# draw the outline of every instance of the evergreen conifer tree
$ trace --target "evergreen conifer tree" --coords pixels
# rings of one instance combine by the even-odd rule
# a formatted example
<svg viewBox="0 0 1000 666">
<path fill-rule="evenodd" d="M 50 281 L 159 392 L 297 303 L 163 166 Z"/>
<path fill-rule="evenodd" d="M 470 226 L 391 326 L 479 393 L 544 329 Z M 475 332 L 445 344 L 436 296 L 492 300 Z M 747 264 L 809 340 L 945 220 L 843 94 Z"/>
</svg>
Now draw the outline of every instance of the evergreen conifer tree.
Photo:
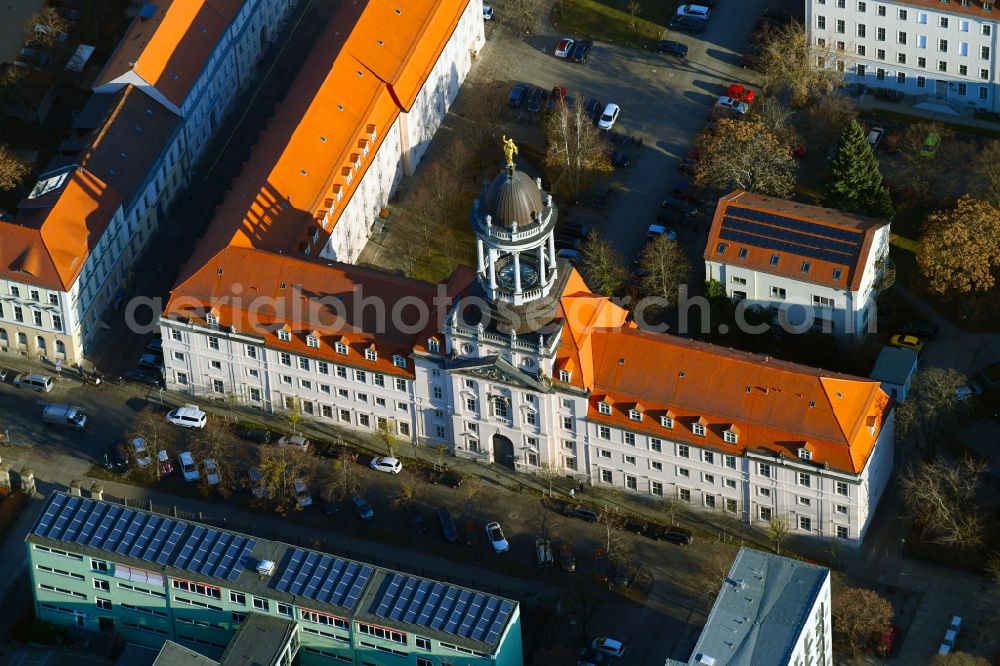
<svg viewBox="0 0 1000 666">
<path fill-rule="evenodd" d="M 887 188 L 882 185 L 882 177 L 877 159 L 860 124 L 853 120 L 842 132 L 840 144 L 832 165 L 832 176 L 827 188 L 825 202 L 826 206 L 848 212 L 889 219 L 894 215 L 893 204 Z"/>
</svg>

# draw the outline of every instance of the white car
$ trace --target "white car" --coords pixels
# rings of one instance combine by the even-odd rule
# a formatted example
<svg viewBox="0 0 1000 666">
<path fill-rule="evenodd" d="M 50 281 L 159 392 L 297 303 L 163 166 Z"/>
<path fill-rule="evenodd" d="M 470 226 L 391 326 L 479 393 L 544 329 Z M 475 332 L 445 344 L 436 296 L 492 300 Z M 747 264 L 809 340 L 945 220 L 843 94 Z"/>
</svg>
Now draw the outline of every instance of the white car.
<svg viewBox="0 0 1000 666">
<path fill-rule="evenodd" d="M 311 443 L 307 438 L 295 435 L 296 436 L 284 436 L 280 438 L 277 443 L 280 445 L 294 446 L 304 452 L 309 450 Z"/>
<path fill-rule="evenodd" d="M 483 4 L 482 8 L 483 12 L 483 20 L 492 20 L 493 16 L 493 10 L 491 6 L 487 4 Z"/>
<path fill-rule="evenodd" d="M 608 103 L 598 121 L 598 127 L 601 129 L 611 129 L 614 125 L 618 118 L 620 113 L 620 108 L 616 103 Z"/>
<path fill-rule="evenodd" d="M 301 479 L 297 478 L 293 480 L 293 489 L 296 503 L 299 508 L 305 508 L 311 506 L 313 502 L 311 495 L 305 483 Z"/>
<path fill-rule="evenodd" d="M 184 480 L 189 482 L 196 481 L 200 478 L 200 474 L 197 465 L 194 460 L 193 456 L 189 451 L 185 451 L 179 454 L 179 462 Z"/>
<path fill-rule="evenodd" d="M 555 52 L 555 56 L 563 58 L 567 58 L 572 51 L 575 43 L 574 39 L 568 38 L 562 38 L 557 45 Z"/>
<path fill-rule="evenodd" d="M 676 15 L 707 20 L 710 16 L 710 10 L 708 7 L 694 4 L 683 4 L 678 7 L 676 11 Z"/>
<path fill-rule="evenodd" d="M 207 414 L 196 407 L 190 404 L 171 411 L 166 416 L 166 422 L 188 428 L 203 428 L 207 420 Z"/>
<path fill-rule="evenodd" d="M 137 465 L 144 468 L 149 466 L 152 462 L 152 458 L 144 439 L 140 437 L 135 437 L 131 442 L 132 452 Z"/>
<path fill-rule="evenodd" d="M 398 459 L 391 457 L 377 457 L 372 460 L 370 464 L 371 469 L 378 471 L 397 474 L 402 470 L 402 464 Z"/>
<path fill-rule="evenodd" d="M 486 534 L 493 548 L 496 553 L 503 553 L 509 551 L 509 545 L 504 537 L 499 522 L 490 522 L 485 527 Z"/>
<path fill-rule="evenodd" d="M 206 480 L 209 485 L 218 485 L 220 481 L 218 466 L 215 460 L 211 459 L 206 459 L 203 463 L 204 472 L 206 476 Z"/>
<path fill-rule="evenodd" d="M 622 642 L 612 638 L 606 637 L 600 637 L 593 639 L 591 645 L 592 649 L 610 656 L 619 658 L 623 656 L 625 648 Z"/>
<path fill-rule="evenodd" d="M 726 96 L 722 96 L 718 100 L 716 104 L 717 107 L 725 108 L 736 112 L 742 115 L 748 111 L 748 104 L 734 98 Z"/>
</svg>

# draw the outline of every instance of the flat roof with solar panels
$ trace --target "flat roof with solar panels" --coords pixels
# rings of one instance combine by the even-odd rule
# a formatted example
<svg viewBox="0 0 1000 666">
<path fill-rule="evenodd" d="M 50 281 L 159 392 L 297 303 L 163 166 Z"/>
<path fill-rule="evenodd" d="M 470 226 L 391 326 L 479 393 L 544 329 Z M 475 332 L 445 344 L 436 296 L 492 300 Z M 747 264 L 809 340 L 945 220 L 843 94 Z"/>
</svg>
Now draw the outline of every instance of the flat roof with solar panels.
<svg viewBox="0 0 1000 666">
<path fill-rule="evenodd" d="M 517 602 L 471 589 L 414 576 L 275 541 L 261 539 L 118 504 L 54 492 L 26 542 L 111 560 L 141 574 L 204 583 L 320 612 L 412 632 L 489 654 L 501 641 L 517 608 Z M 271 572 L 262 576 L 257 567 L 264 567 Z"/>
</svg>

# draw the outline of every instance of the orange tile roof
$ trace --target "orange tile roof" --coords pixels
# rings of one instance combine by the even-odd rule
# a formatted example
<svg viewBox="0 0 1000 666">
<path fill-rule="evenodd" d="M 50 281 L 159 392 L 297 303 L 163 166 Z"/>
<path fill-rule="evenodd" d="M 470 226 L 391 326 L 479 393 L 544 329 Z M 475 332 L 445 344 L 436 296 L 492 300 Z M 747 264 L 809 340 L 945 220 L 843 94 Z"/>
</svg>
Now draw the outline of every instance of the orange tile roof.
<svg viewBox="0 0 1000 666">
<path fill-rule="evenodd" d="M 704 253 L 704 259 L 736 266 L 744 265 L 753 270 L 839 289 L 858 290 L 876 231 L 890 223 L 886 221 L 737 190 L 721 198 L 718 203 Z M 734 240 L 723 233 L 723 227 L 727 217 L 743 220 L 757 214 L 766 215 L 768 221 L 761 226 L 784 237 L 791 232 L 822 250 L 827 240 L 813 235 L 800 233 L 794 228 L 797 222 L 804 222 L 854 236 L 849 243 L 858 248 L 856 256 L 843 255 L 843 261 L 819 258 L 796 252 L 796 245 L 791 243 L 784 249 L 776 249 L 756 234 L 747 234 L 739 240 Z M 777 254 L 780 258 L 778 265 L 771 265 L 771 257 Z M 839 279 L 833 276 L 835 268 L 841 271 Z M 803 271 L 804 262 L 810 263 L 808 272 Z M 742 249 L 746 249 L 746 257 L 739 256 Z M 725 246 L 723 253 L 719 253 L 720 244 Z"/>
<path fill-rule="evenodd" d="M 445 298 L 435 303 L 440 286 L 376 270 L 314 258 L 274 254 L 254 249 L 234 246 L 225 249 L 174 289 L 162 316 L 173 319 L 183 318 L 205 326 L 208 314 L 215 315 L 221 328 L 234 327 L 238 332 L 258 338 L 268 347 L 390 374 L 413 376 L 412 361 L 404 368 L 393 366 L 392 356 L 397 353 L 407 357 L 415 349 L 426 351 L 426 339 L 436 334 L 445 318 L 450 299 L 463 290 L 474 275 L 471 269 L 459 270 L 443 288 Z M 422 302 L 431 316 L 421 331 L 412 330 L 419 320 L 414 306 L 402 309 L 406 327 L 394 327 L 391 315 L 394 304 L 403 299 Z M 362 307 L 362 299 L 385 303 L 383 324 L 374 307 Z M 365 361 L 364 350 L 374 344 L 377 351 L 377 361 Z M 352 349 L 348 357 L 336 352 L 336 342 L 344 342 Z M 280 340 L 278 333 L 282 328 L 292 334 L 289 341 Z M 307 336 L 319 338 L 319 347 L 308 346 Z"/>
<path fill-rule="evenodd" d="M 997 3 L 992 0 L 970 0 L 969 5 L 965 6 L 958 0 L 914 0 L 903 0 L 900 4 L 904 6 L 919 7 L 935 11 L 966 15 L 989 20 L 997 21 Z M 985 9 L 986 5 L 991 7 L 990 12 Z"/>
<path fill-rule="evenodd" d="M 869 458 L 891 402 L 876 381 L 842 375 L 684 339 L 630 328 L 616 331 L 604 329 L 592 332 L 595 375 L 588 418 L 592 421 L 735 454 L 751 449 L 780 453 L 794 459 L 799 448 L 809 445 L 813 463 L 852 473 L 859 473 Z M 723 432 L 734 426 L 738 429 L 738 444 L 726 443 Z M 642 421 L 631 421 L 628 412 L 637 402 L 643 407 Z M 699 420 L 706 425 L 706 437 L 693 435 L 690 425 Z M 597 403 L 609 395 L 612 414 L 600 414 Z M 675 420 L 671 430 L 660 424 L 664 414 Z"/>
<path fill-rule="evenodd" d="M 155 88 L 177 107 L 181 106 L 208 62 L 212 52 L 242 5 L 242 0 L 155 0 L 156 14 L 147 19 L 136 16 L 95 83 L 94 88 L 107 84 L 131 70 Z"/>
<path fill-rule="evenodd" d="M 25 282 L 58 291 L 68 291 L 82 270 L 90 251 L 97 243 L 121 204 L 121 197 L 105 183 L 84 168 L 64 169 L 65 179 L 60 186 L 36 197 L 23 200 L 19 205 L 18 213 L 13 222 L 0 222 L 0 275 L 12 280 Z M 57 176 L 49 173 L 50 179 Z"/>
<path fill-rule="evenodd" d="M 187 267 L 194 271 L 228 244 L 298 254 L 318 254 L 399 113 L 408 109 L 444 47 L 467 4 L 465 0 L 415 0 L 402 6 L 389 3 L 343 3 L 333 16 L 269 124 L 217 212 L 213 222 Z M 326 227 L 322 221 L 329 211 Z"/>
</svg>

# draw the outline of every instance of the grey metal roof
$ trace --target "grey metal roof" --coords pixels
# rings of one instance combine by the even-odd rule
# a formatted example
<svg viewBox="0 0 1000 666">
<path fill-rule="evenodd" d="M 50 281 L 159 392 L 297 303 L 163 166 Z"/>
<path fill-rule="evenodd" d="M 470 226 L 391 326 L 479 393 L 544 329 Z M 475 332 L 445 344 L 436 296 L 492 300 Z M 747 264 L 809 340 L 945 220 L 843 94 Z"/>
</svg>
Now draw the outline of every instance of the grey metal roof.
<svg viewBox="0 0 1000 666">
<path fill-rule="evenodd" d="M 740 551 L 719 594 L 692 654 L 686 664 L 697 665 L 712 663 L 716 666 L 773 666 L 787 663 L 814 603 L 830 574 L 826 568 L 744 547 Z"/>
<path fill-rule="evenodd" d="M 295 631 L 296 623 L 290 620 L 264 614 L 251 612 L 241 624 L 226 649 L 219 662 L 223 666 L 272 666 L 279 663 L 279 659 Z"/>
<path fill-rule="evenodd" d="M 492 224 L 510 228 L 515 221 L 521 230 L 536 221 L 545 207 L 542 198 L 542 191 L 533 179 L 525 173 L 518 171 L 513 167 L 509 167 L 496 177 L 487 190 L 485 197 L 485 213 L 492 216 Z"/>
<path fill-rule="evenodd" d="M 884 346 L 878 356 L 874 367 L 869 378 L 884 382 L 901 385 L 905 384 L 917 360 L 917 351 L 890 346 Z"/>
<path fill-rule="evenodd" d="M 195 651 L 169 640 L 166 640 L 152 665 L 155 666 L 219 666 L 217 662 Z"/>
</svg>

